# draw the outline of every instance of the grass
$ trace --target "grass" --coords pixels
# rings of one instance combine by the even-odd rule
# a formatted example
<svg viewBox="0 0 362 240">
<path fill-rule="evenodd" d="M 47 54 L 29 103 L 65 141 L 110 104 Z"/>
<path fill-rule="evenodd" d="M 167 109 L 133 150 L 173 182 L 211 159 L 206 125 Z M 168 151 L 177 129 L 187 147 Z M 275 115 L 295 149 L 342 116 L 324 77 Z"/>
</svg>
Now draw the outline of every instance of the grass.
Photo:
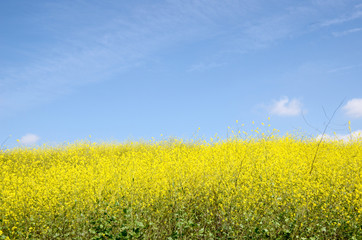
<svg viewBox="0 0 362 240">
<path fill-rule="evenodd" d="M 0 239 L 362 239 L 362 233 L 362 179 L 362 140 L 350 142 L 332 141 L 322 142 L 290 135 L 278 136 L 274 134 L 218 140 L 187 142 L 177 139 L 144 143 L 131 142 L 122 144 L 95 144 L 87 141 L 55 147 L 46 146 L 35 148 L 16 148 L 0 151 Z"/>
</svg>

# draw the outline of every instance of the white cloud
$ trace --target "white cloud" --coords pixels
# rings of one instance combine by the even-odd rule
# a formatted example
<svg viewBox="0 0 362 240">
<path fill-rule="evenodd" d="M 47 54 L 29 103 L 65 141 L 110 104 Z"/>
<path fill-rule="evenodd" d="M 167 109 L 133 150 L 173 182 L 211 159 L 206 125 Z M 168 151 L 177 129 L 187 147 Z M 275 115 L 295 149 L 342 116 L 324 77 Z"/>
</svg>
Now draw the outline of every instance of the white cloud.
<svg viewBox="0 0 362 240">
<path fill-rule="evenodd" d="M 274 102 L 274 103 L 270 108 L 270 113 L 273 114 L 283 116 L 295 116 L 301 114 L 302 109 L 302 105 L 300 101 L 296 99 L 291 99 L 290 101 L 288 97 L 284 97 L 279 100 Z"/>
<path fill-rule="evenodd" d="M 342 108 L 345 110 L 346 114 L 352 117 L 353 117 L 357 118 L 362 117 L 362 98 L 356 98 L 347 102 L 347 104 Z"/>
<path fill-rule="evenodd" d="M 40 138 L 40 137 L 34 134 L 27 134 L 22 137 L 21 136 L 20 143 L 21 143 L 25 145 L 33 145 L 37 143 Z"/>
<path fill-rule="evenodd" d="M 342 141 L 346 142 L 353 141 L 360 139 L 362 139 L 362 130 L 358 130 L 349 134 L 343 135 L 337 134 L 333 136 L 331 135 L 326 134 L 323 136 L 323 140 L 328 141 L 334 141 L 332 140 Z M 322 136 L 321 134 L 317 136 L 316 139 L 318 142 L 321 138 Z"/>
</svg>

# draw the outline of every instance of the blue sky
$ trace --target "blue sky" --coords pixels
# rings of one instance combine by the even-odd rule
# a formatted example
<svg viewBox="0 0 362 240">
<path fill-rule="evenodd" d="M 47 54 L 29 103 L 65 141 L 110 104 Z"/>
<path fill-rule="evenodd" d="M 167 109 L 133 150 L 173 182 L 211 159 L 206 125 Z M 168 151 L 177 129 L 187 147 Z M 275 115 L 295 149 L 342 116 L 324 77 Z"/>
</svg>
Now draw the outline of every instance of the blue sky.
<svg viewBox="0 0 362 240">
<path fill-rule="evenodd" d="M 343 104 L 334 117 L 327 132 L 344 136 L 348 134 L 348 121 L 351 121 L 352 131 L 357 132 L 362 130 L 362 1 L 326 0 L 292 1 L 249 0 L 241 1 L 196 0 L 192 1 L 121 1 L 103 0 L 25 1 L 13 0 L 0 2 L 0 138 L 6 140 L 4 146 L 64 143 L 85 139 L 91 135 L 92 141 L 119 141 L 158 138 L 168 136 L 191 139 L 197 131 L 197 137 L 208 138 L 215 135 L 226 137 L 228 128 L 249 131 L 270 119 L 271 128 L 279 129 L 282 133 L 300 131 L 308 135 L 317 136 L 337 107 L 344 100 Z"/>
</svg>

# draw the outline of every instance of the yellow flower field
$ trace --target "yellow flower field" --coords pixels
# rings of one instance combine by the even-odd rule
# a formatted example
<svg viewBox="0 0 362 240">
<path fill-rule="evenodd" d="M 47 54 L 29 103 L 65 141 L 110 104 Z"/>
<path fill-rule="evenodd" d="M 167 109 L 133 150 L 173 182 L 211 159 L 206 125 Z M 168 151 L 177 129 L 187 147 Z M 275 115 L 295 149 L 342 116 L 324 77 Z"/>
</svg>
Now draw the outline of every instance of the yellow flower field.
<svg viewBox="0 0 362 240">
<path fill-rule="evenodd" d="M 0 239 L 267 239 L 362 239 L 362 176 L 362 140 L 347 142 L 337 141 L 322 141 L 317 152 L 318 140 L 293 137 L 289 135 L 284 136 L 264 135 L 263 137 L 233 138 L 227 140 L 186 142 L 174 139 L 141 143 L 131 142 L 120 144 L 97 144 L 86 141 L 57 147 L 17 148 L 0 151 Z"/>
</svg>

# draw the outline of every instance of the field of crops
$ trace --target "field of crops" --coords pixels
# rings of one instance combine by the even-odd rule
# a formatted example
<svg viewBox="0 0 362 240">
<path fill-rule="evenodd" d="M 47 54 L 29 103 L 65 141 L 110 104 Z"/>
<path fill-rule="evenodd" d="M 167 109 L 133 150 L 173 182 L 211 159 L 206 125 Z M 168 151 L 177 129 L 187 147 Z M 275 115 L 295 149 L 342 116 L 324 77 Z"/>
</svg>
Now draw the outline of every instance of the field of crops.
<svg viewBox="0 0 362 240">
<path fill-rule="evenodd" d="M 265 135 L 261 137 L 231 138 L 227 140 L 218 140 L 187 142 L 173 139 L 141 143 L 131 142 L 120 144 L 98 144 L 87 141 L 54 147 L 15 148 L 0 151 L 0 239 L 362 239 L 362 175 L 362 140 L 352 142 L 324 141 L 319 145 L 318 140 L 297 138 L 290 135 L 283 136 Z"/>
</svg>

